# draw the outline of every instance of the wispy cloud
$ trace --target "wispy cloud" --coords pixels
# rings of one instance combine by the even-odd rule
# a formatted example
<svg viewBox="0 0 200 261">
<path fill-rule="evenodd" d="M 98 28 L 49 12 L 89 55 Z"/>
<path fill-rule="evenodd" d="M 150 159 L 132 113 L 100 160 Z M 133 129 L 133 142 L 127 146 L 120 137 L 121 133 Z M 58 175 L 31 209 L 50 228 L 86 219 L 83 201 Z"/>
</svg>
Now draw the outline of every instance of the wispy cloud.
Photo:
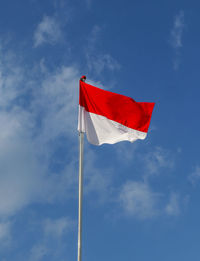
<svg viewBox="0 0 200 261">
<path fill-rule="evenodd" d="M 88 67 L 90 71 L 94 70 L 96 74 L 99 75 L 103 72 L 105 71 L 103 70 L 108 70 L 113 71 L 120 68 L 119 63 L 109 54 L 102 54 L 96 55 L 92 54 L 94 55 L 90 55 L 87 57 L 88 63 Z"/>
<path fill-rule="evenodd" d="M 71 176 L 69 160 L 65 160 L 64 167 L 60 172 L 64 173 L 61 176 L 53 175 L 53 164 L 57 164 L 54 159 L 54 154 L 58 147 L 60 137 L 66 138 L 71 137 L 68 141 L 73 143 L 76 138 L 76 134 L 72 130 L 76 129 L 77 113 L 78 88 L 75 90 L 78 80 L 79 74 L 76 68 L 64 66 L 59 68 L 53 72 L 45 71 L 41 78 L 40 70 L 29 72 L 25 70 L 23 66 L 14 55 L 9 55 L 3 50 L 0 61 L 0 74 L 1 78 L 0 89 L 0 99 L 2 100 L 0 108 L 0 121 L 1 125 L 0 134 L 0 160 L 2 164 L 0 166 L 0 217 L 15 215 L 19 210 L 33 202 L 51 202 L 68 190 L 69 186 L 73 186 L 74 178 Z M 74 155 L 72 149 L 69 156 Z M 68 155 L 66 150 L 66 158 Z M 33 77 L 30 77 L 31 73 Z"/>
<path fill-rule="evenodd" d="M 140 218 L 144 219 L 146 218 L 150 218 L 158 214 L 157 203 L 159 199 L 159 194 L 154 193 L 151 189 L 148 184 L 142 182 L 128 181 L 122 188 L 119 198 L 119 200 L 126 214 Z"/>
<path fill-rule="evenodd" d="M 200 166 L 198 165 L 197 165 L 194 170 L 188 177 L 189 181 L 194 185 L 196 185 L 200 180 Z"/>
<path fill-rule="evenodd" d="M 175 16 L 174 24 L 173 28 L 171 32 L 171 43 L 174 48 L 178 48 L 182 47 L 182 37 L 184 26 L 184 13 L 185 12 L 181 11 Z"/>
<path fill-rule="evenodd" d="M 60 217 L 62 218 L 53 219 L 49 219 L 45 220 L 39 224 L 40 228 L 40 235 L 35 243 L 35 245 L 33 245 L 28 258 L 29 261 L 38 261 L 43 260 L 44 256 L 46 258 L 53 258 L 53 260 L 61 260 L 61 257 L 63 253 L 63 249 L 66 248 L 66 242 L 64 244 L 63 239 L 64 237 L 66 241 L 66 234 L 67 236 L 72 230 L 74 233 L 74 221 L 67 217 Z"/>
<path fill-rule="evenodd" d="M 22 209 L 32 203 L 52 203 L 58 200 L 68 199 L 74 197 L 77 183 L 76 175 L 73 174 L 77 172 L 77 146 L 73 145 L 77 143 L 78 132 L 75 131 L 77 127 L 78 103 L 78 82 L 80 75 L 79 71 L 76 67 L 66 66 L 59 66 L 54 70 L 49 71 L 45 64 L 44 59 L 35 67 L 29 71 L 19 61 L 18 57 L 9 54 L 4 50 L 2 53 L 0 61 L 0 74 L 1 78 L 0 85 L 0 100 L 2 100 L 0 108 L 0 121 L 1 125 L 0 134 L 0 171 L 0 218 L 15 215 Z M 89 158 L 88 163 L 86 166 L 87 171 L 85 192 L 89 195 L 91 193 L 95 193 L 100 202 L 107 197 L 109 189 L 111 174 L 110 170 L 104 169 L 105 175 L 102 175 L 95 165 L 96 157 L 88 148 Z M 64 152 L 56 158 L 55 154 L 62 150 Z"/>
<path fill-rule="evenodd" d="M 64 233 L 69 232 L 67 231 L 71 230 L 74 225 L 74 221 L 73 223 L 72 220 L 67 217 L 63 217 L 55 220 L 51 219 L 49 219 L 45 220 L 44 225 L 44 230 L 45 236 L 49 237 L 49 236 L 53 237 L 58 238 L 62 237 Z"/>
<path fill-rule="evenodd" d="M 42 19 L 42 20 L 38 25 L 35 31 L 34 36 L 34 47 L 37 47 L 41 45 L 46 43 L 50 44 L 54 44 L 58 42 L 61 38 L 62 34 L 61 30 L 60 25 L 57 19 L 54 17 L 47 16 L 45 15 Z"/>
<path fill-rule="evenodd" d="M 97 162 L 97 158 L 95 154 L 91 149 L 87 148 L 87 152 L 85 154 L 85 189 L 84 187 L 85 194 L 89 194 L 90 195 L 94 194 L 96 196 L 94 197 L 96 203 L 101 203 L 106 201 L 104 200 L 110 201 L 111 197 L 112 188 L 111 184 L 113 172 L 111 168 L 107 168 L 103 167 L 100 168 L 96 166 Z"/>
<path fill-rule="evenodd" d="M 174 166 L 175 162 L 172 153 L 166 149 L 156 146 L 158 147 L 154 147 L 150 152 L 145 155 L 144 156 L 144 164 L 146 171 L 146 175 L 148 176 L 152 174 L 156 174 L 160 173 L 163 169 L 172 169 Z"/>
<path fill-rule="evenodd" d="M 180 60 L 180 49 L 183 45 L 182 41 L 183 31 L 185 26 L 184 21 L 184 12 L 181 10 L 175 17 L 173 27 L 170 34 L 170 42 L 172 47 L 174 48 L 175 52 L 175 56 L 174 60 L 173 65 L 174 70 L 177 70 L 179 68 Z"/>
<path fill-rule="evenodd" d="M 152 218 L 164 216 L 178 216 L 187 204 L 189 199 L 188 195 L 180 197 L 179 193 L 172 192 L 168 193 L 160 192 L 155 192 L 148 182 L 139 181 L 129 181 L 123 185 L 120 191 L 119 197 L 119 201 L 120 205 L 123 210 L 125 215 L 130 217 L 134 217 L 142 220 Z"/>
<path fill-rule="evenodd" d="M 9 221 L 5 221 L 7 222 L 1 222 L 0 225 L 0 239 L 1 245 L 4 244 L 2 245 L 8 244 L 9 240 L 10 242 L 11 234 L 11 222 Z"/>
<path fill-rule="evenodd" d="M 134 145 L 122 143 L 117 146 L 116 151 L 117 154 L 120 158 L 123 154 L 123 158 L 126 158 L 126 163 L 135 161 L 140 164 L 142 164 L 141 167 L 143 169 L 143 173 L 145 178 L 150 176 L 151 175 L 159 174 L 164 170 L 169 169 L 167 170 L 172 170 L 175 166 L 175 161 L 176 155 L 174 152 L 160 146 L 149 146 L 148 150 L 140 150 L 140 144 L 136 142 Z M 127 146 L 129 146 L 129 148 L 127 151 Z"/>
<path fill-rule="evenodd" d="M 106 53 L 99 53 L 98 48 L 98 43 L 102 29 L 99 26 L 95 25 L 92 29 L 92 30 L 89 36 L 88 45 L 86 51 L 86 55 L 87 65 L 90 72 L 95 74 L 96 75 L 100 76 L 101 74 L 107 70 L 112 72 L 116 70 L 120 69 L 120 65 L 110 54 Z"/>
<path fill-rule="evenodd" d="M 170 197 L 168 204 L 166 206 L 165 210 L 167 214 L 173 216 L 177 216 L 180 212 L 180 202 L 179 195 L 176 193 L 172 193 L 171 192 Z"/>
<path fill-rule="evenodd" d="M 140 219 L 144 219 L 166 215 L 169 216 L 177 215 L 181 213 L 183 202 L 179 198 L 179 194 L 172 192 L 155 190 L 155 189 L 152 185 L 153 177 L 159 178 L 162 173 L 170 173 L 175 170 L 176 164 L 176 156 L 179 151 L 175 152 L 164 148 L 160 146 L 148 146 L 148 148 L 143 147 L 142 151 L 138 143 L 137 147 L 137 143 L 133 146 L 130 144 L 125 144 L 121 143 L 116 146 L 116 151 L 117 155 L 121 158 L 125 158 L 125 164 L 132 164 L 140 169 L 139 175 L 136 174 L 136 178 L 139 177 L 142 181 L 137 181 L 131 180 L 124 184 L 120 189 L 119 196 L 119 200 L 122 208 L 127 216 L 133 216 Z"/>
</svg>

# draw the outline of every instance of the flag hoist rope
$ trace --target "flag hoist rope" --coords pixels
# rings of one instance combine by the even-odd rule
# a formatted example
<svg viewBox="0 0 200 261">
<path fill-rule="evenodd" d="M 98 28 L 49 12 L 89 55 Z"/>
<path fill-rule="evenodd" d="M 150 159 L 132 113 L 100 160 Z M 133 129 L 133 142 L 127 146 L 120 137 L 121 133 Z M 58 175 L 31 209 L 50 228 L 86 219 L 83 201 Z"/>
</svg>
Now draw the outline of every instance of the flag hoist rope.
<svg viewBox="0 0 200 261">
<path fill-rule="evenodd" d="M 78 218 L 78 261 L 81 261 L 82 259 L 82 204 L 83 186 L 83 158 L 84 140 L 84 134 L 85 133 L 81 132 L 79 134 L 79 201 Z"/>
</svg>

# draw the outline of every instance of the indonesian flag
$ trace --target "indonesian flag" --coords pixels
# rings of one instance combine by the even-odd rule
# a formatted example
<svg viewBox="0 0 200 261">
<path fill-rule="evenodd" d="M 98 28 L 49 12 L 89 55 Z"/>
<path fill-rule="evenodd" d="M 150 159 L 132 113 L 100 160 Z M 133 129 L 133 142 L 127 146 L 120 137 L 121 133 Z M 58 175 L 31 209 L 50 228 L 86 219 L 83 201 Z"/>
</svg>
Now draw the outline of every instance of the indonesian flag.
<svg viewBox="0 0 200 261">
<path fill-rule="evenodd" d="M 152 113 L 155 103 L 141 102 L 135 102 L 132 98 L 95 87 L 80 80 L 79 105 L 78 132 L 86 132 L 87 138 L 89 142 L 95 145 L 100 145 L 105 143 L 112 144 L 126 140 L 132 142 L 136 141 L 138 139 L 145 139 L 147 135 Z"/>
</svg>

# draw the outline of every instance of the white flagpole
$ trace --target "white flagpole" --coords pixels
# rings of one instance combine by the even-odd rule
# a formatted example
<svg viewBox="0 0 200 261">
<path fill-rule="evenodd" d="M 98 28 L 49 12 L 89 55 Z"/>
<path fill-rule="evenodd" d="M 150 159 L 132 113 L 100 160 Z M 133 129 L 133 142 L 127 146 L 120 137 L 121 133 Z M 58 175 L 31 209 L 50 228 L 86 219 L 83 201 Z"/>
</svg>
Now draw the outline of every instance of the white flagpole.
<svg viewBox="0 0 200 261">
<path fill-rule="evenodd" d="M 83 187 L 83 161 L 84 143 L 84 132 L 80 131 L 79 134 L 79 198 L 78 215 L 78 257 L 78 261 L 81 261 L 82 259 L 82 205 Z M 86 76 L 82 76 L 79 80 L 85 82 L 86 78 Z"/>
<path fill-rule="evenodd" d="M 78 218 L 78 261 L 81 261 L 82 259 L 82 204 L 83 186 L 83 158 L 84 140 L 84 134 L 85 133 L 81 132 L 79 134 L 79 170 L 79 201 Z"/>
</svg>

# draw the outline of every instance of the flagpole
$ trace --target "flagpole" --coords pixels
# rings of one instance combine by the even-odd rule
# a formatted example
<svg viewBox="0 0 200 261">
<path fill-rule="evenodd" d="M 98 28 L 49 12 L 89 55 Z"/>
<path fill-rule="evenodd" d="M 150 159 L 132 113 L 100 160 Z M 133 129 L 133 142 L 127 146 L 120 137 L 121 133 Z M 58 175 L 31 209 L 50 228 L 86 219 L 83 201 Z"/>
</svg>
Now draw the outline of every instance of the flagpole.
<svg viewBox="0 0 200 261">
<path fill-rule="evenodd" d="M 83 186 L 83 158 L 84 140 L 84 134 L 85 133 L 81 132 L 79 134 L 79 200 L 78 217 L 78 261 L 81 261 L 82 259 L 82 204 Z"/>
<path fill-rule="evenodd" d="M 84 133 L 85 132 L 81 131 L 79 133 L 79 191 L 78 216 L 78 254 L 77 261 L 81 261 L 82 259 L 82 206 L 83 188 L 83 161 L 84 143 Z M 86 78 L 87 77 L 83 75 L 79 80 L 85 82 Z"/>
</svg>

